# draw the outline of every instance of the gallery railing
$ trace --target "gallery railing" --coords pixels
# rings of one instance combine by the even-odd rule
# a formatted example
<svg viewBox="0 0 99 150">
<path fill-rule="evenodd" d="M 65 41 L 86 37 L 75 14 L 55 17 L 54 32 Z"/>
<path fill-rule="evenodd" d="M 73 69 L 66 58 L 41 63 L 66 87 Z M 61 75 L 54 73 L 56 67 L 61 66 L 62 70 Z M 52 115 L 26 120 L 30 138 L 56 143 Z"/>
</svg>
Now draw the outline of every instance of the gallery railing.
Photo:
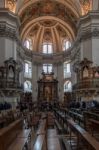
<svg viewBox="0 0 99 150">
<path fill-rule="evenodd" d="M 83 89 L 81 90 L 88 89 L 95 89 L 99 88 L 99 79 L 98 78 L 96 79 L 92 79 L 84 80 L 80 82 L 78 82 L 78 83 L 73 85 L 73 90 L 76 91 L 74 90 L 79 90 Z"/>
</svg>

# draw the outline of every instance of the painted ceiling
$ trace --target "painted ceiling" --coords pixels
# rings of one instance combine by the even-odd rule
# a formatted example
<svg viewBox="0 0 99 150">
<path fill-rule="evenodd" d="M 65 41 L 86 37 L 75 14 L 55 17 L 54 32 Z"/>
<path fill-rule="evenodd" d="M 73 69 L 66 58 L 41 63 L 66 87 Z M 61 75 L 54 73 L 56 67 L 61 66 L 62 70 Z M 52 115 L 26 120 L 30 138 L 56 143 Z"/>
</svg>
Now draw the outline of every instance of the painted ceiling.
<svg viewBox="0 0 99 150">
<path fill-rule="evenodd" d="M 77 22 L 81 15 L 85 15 L 91 10 L 92 4 L 92 0 L 6 0 L 6 7 L 10 9 L 12 11 L 19 15 L 21 23 L 20 30 L 20 35 L 22 40 L 25 40 L 26 37 L 31 37 L 35 38 L 35 43 L 37 43 L 39 37 L 39 43 L 40 43 L 45 40 L 46 41 L 52 41 L 57 44 L 60 40 L 64 38 L 69 38 L 72 42 L 75 38 L 77 33 Z M 38 50 L 37 46 L 34 46 L 36 50 L 37 48 Z"/>
</svg>

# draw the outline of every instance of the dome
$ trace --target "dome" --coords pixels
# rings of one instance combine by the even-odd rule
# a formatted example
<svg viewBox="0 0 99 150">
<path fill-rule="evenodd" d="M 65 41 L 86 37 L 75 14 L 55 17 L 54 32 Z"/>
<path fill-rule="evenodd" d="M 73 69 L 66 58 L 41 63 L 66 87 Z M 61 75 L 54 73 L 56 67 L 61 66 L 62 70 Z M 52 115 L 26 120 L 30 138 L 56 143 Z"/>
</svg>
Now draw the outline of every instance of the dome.
<svg viewBox="0 0 99 150">
<path fill-rule="evenodd" d="M 19 15 L 21 23 L 20 30 L 20 36 L 23 43 L 27 48 L 32 50 L 35 52 L 42 52 L 43 50 L 43 44 L 52 45 L 52 49 L 53 53 L 60 52 L 64 50 L 64 41 L 66 41 L 71 44 L 67 44 L 70 45 L 73 43 L 73 42 L 76 37 L 77 33 L 77 22 L 81 15 L 86 15 L 91 8 L 91 5 L 92 1 L 90 0 L 85 0 L 87 1 L 81 0 L 33 0 L 21 0 L 23 1 L 18 0 L 18 1 L 13 3 L 13 5 L 9 4 L 7 4 L 5 5 L 14 11 L 15 9 L 15 12 Z M 13 6 L 13 10 L 12 8 L 11 6 Z M 69 46 L 65 46 L 68 47 L 69 49 Z"/>
</svg>

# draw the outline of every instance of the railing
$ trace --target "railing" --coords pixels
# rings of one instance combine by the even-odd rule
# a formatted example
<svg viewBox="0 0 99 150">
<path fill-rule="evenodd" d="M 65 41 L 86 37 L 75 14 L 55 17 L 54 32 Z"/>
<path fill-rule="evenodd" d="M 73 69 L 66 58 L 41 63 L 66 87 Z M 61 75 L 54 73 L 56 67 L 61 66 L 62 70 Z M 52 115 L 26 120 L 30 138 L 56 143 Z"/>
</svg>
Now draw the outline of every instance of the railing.
<svg viewBox="0 0 99 150">
<path fill-rule="evenodd" d="M 16 81 L 15 82 L 10 80 L 8 81 L 5 80 L 7 79 L 3 80 L 0 79 L 0 89 L 7 89 L 9 88 L 13 89 L 11 88 L 16 89 L 23 90 L 23 85 Z"/>
<path fill-rule="evenodd" d="M 99 79 L 88 79 L 90 80 L 85 80 L 74 85 L 73 86 L 73 87 L 74 92 L 75 90 L 88 89 L 94 89 L 99 88 Z"/>
</svg>

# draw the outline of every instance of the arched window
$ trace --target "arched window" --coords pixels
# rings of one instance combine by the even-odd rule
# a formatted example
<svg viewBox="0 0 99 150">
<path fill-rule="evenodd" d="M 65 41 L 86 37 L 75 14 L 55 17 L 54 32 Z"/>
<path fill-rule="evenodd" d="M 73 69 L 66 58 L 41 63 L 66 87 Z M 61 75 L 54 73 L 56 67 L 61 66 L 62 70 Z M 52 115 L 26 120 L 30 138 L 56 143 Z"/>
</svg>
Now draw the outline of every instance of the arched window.
<svg viewBox="0 0 99 150">
<path fill-rule="evenodd" d="M 51 73 L 53 68 L 52 64 L 43 64 L 43 69 L 44 73 Z"/>
<path fill-rule="evenodd" d="M 72 85 L 71 81 L 66 81 L 64 84 L 64 92 L 70 92 L 72 89 Z"/>
<path fill-rule="evenodd" d="M 71 76 L 70 63 L 66 62 L 64 62 L 64 78 L 67 78 Z"/>
<path fill-rule="evenodd" d="M 25 61 L 25 66 L 24 73 L 25 77 L 31 78 L 32 74 L 32 67 L 31 62 L 27 61 Z"/>
<path fill-rule="evenodd" d="M 30 81 L 25 81 L 24 84 L 24 91 L 26 92 L 30 92 L 32 89 L 32 85 Z"/>
<path fill-rule="evenodd" d="M 63 51 L 64 51 L 68 50 L 71 46 L 71 42 L 67 39 L 66 38 L 63 42 Z"/>
<path fill-rule="evenodd" d="M 30 39 L 26 39 L 25 43 L 24 41 L 24 46 L 28 49 L 32 50 L 33 49 L 32 40 L 33 39 L 28 38 Z"/>
<path fill-rule="evenodd" d="M 52 54 L 53 52 L 53 48 L 52 43 L 44 43 L 43 46 L 43 53 L 46 54 Z"/>
</svg>

